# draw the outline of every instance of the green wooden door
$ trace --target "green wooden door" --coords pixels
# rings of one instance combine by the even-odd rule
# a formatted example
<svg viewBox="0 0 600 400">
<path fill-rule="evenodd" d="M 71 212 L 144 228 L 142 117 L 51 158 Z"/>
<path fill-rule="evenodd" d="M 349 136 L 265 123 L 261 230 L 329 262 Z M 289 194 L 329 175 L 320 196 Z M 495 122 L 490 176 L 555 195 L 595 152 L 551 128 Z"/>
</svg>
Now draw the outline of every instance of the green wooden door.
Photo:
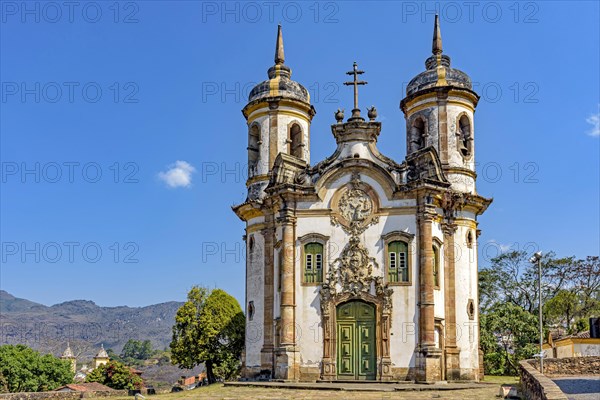
<svg viewBox="0 0 600 400">
<path fill-rule="evenodd" d="M 375 328 L 375 307 L 371 304 L 360 301 L 352 301 L 338 306 L 337 311 L 337 365 L 338 379 L 347 380 L 370 380 L 375 379 L 376 375 Z"/>
</svg>

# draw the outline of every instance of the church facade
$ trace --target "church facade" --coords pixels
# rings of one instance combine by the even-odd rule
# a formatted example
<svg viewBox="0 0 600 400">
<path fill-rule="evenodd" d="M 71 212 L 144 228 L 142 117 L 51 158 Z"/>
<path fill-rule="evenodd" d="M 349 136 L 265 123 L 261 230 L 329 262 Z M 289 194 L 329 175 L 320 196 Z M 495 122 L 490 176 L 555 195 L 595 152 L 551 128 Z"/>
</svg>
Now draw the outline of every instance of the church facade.
<svg viewBox="0 0 600 400">
<path fill-rule="evenodd" d="M 382 127 L 375 108 L 368 109 L 366 121 L 358 106 L 359 75 L 363 73 L 355 63 L 348 85 L 354 86 L 354 109 L 345 122 L 344 111 L 337 110 L 331 130 L 338 146 L 328 159 L 310 164 L 310 127 L 315 111 L 306 88 L 291 79 L 291 69 L 285 64 L 281 26 L 276 37 L 275 65 L 268 70 L 268 79 L 254 87 L 243 110 L 248 129 L 248 195 L 245 202 L 232 208 L 246 224 L 246 340 L 243 358 L 243 376 L 250 379 L 261 377 L 297 381 L 330 381 L 357 380 L 434 382 L 448 380 L 479 380 L 483 366 L 480 360 L 478 310 L 477 218 L 492 201 L 476 193 L 474 112 L 479 98 L 465 72 L 450 67 L 450 58 L 443 53 L 439 22 L 436 16 L 431 57 L 426 60 L 426 70 L 412 79 L 399 106 L 406 119 L 406 158 L 400 164 L 380 153 L 376 143 Z"/>
</svg>

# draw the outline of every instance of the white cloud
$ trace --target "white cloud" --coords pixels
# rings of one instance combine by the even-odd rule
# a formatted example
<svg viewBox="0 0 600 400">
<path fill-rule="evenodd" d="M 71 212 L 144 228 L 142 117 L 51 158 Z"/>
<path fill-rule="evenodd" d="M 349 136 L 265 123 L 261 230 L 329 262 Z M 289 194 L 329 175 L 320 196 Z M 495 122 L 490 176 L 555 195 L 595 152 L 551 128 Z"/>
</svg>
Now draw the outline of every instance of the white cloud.
<svg viewBox="0 0 600 400">
<path fill-rule="evenodd" d="M 500 250 L 500 253 L 504 253 L 511 249 L 511 246 L 513 245 L 508 244 L 504 244 L 500 243 L 494 239 L 492 239 L 488 241 L 488 244 L 490 244 L 496 247 Z"/>
<path fill-rule="evenodd" d="M 181 161 L 177 160 L 174 164 L 169 165 L 167 171 L 158 173 L 158 178 L 167 184 L 170 188 L 185 187 L 190 187 L 192 182 L 192 175 L 196 170 L 192 165 L 185 161 Z"/>
<path fill-rule="evenodd" d="M 592 127 L 592 128 L 587 131 L 587 134 L 591 136 L 596 137 L 600 136 L 600 104 L 599 106 L 599 111 L 595 114 L 591 114 L 586 118 L 586 122 L 593 126 Z"/>
</svg>

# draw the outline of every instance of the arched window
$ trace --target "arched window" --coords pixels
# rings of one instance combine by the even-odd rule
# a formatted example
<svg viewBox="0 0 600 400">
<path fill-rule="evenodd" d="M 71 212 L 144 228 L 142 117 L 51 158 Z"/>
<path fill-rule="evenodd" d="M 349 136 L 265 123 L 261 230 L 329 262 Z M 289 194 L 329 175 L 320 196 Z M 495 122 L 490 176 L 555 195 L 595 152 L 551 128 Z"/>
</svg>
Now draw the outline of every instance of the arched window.
<svg viewBox="0 0 600 400">
<path fill-rule="evenodd" d="M 463 157 L 466 158 L 470 157 L 472 150 L 472 139 L 471 124 L 469 119 L 466 115 L 462 115 L 459 119 L 458 128 L 458 149 Z"/>
<path fill-rule="evenodd" d="M 466 243 L 468 248 L 472 248 L 473 244 L 473 234 L 471 230 L 468 230 L 466 238 Z"/>
<path fill-rule="evenodd" d="M 251 177 L 258 173 L 257 168 L 260 156 L 259 148 L 260 146 L 260 131 L 259 126 L 255 124 L 250 127 L 249 131 L 248 140 L 248 177 Z"/>
<path fill-rule="evenodd" d="M 411 151 L 417 151 L 425 147 L 425 124 L 423 118 L 418 118 L 413 121 L 411 139 Z"/>
<path fill-rule="evenodd" d="M 323 245 L 320 243 L 312 242 L 304 245 L 304 274 L 303 283 L 321 283 L 323 280 Z"/>
<path fill-rule="evenodd" d="M 401 241 L 393 241 L 388 244 L 387 254 L 388 260 L 388 281 L 393 283 L 398 282 L 409 282 L 408 253 L 408 243 Z"/>
<path fill-rule="evenodd" d="M 302 130 L 299 124 L 295 123 L 290 127 L 289 140 L 289 154 L 299 158 L 303 158 L 304 149 L 303 136 Z"/>
<path fill-rule="evenodd" d="M 435 290 L 440 288 L 440 261 L 439 248 L 437 245 L 433 245 L 432 248 L 433 254 L 433 258 L 432 262 L 433 266 L 433 276 Z"/>
</svg>

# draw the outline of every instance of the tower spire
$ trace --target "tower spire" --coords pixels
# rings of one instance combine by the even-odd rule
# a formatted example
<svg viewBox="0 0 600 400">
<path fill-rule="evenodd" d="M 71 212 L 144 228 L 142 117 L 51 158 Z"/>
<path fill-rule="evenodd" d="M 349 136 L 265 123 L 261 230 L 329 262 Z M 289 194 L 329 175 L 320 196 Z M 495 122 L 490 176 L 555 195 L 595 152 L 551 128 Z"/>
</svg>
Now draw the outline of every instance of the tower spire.
<svg viewBox="0 0 600 400">
<path fill-rule="evenodd" d="M 439 22 L 439 16 L 437 13 L 435 16 L 434 32 L 433 35 L 432 52 L 435 56 L 436 55 L 442 54 L 443 50 L 442 49 L 442 40 L 440 27 Z"/>
<path fill-rule="evenodd" d="M 282 32 L 282 27 L 280 23 L 278 26 L 278 30 L 276 42 L 275 57 L 274 56 L 275 65 L 283 65 L 284 63 L 284 50 Z"/>
</svg>

